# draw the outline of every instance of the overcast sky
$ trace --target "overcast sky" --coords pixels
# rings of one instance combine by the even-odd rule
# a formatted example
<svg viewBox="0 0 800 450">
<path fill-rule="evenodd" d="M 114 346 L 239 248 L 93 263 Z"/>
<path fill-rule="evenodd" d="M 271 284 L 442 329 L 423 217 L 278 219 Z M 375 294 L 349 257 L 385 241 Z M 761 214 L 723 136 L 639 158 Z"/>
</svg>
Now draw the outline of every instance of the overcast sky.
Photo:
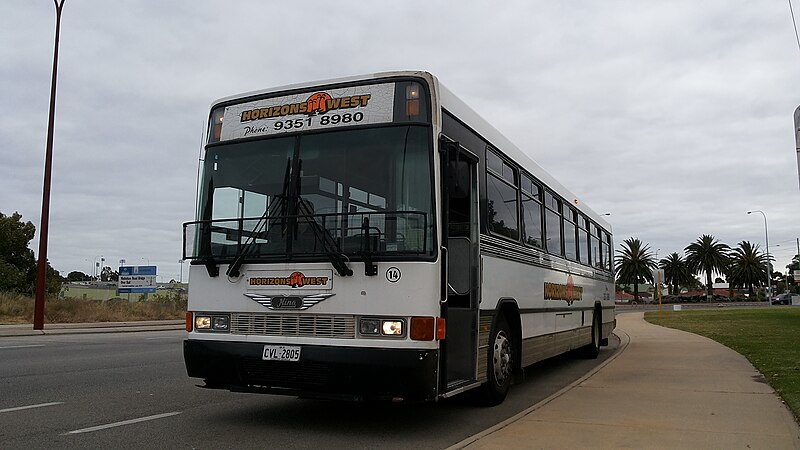
<svg viewBox="0 0 800 450">
<path fill-rule="evenodd" d="M 48 258 L 63 275 L 74 270 L 90 273 L 101 254 L 114 269 L 123 258 L 130 264 L 158 264 L 159 282 L 180 277 L 181 223 L 194 219 L 195 186 L 200 143 L 211 102 L 219 97 L 292 83 L 397 69 L 423 69 L 432 73 L 599 214 L 609 212 L 617 251 L 624 238 L 639 237 L 662 257 L 682 250 L 704 233 L 732 246 L 745 239 L 764 247 L 764 221 L 760 214 L 746 215 L 746 210 L 764 210 L 768 219 L 770 248 L 781 271 L 797 251 L 799 189 L 792 114 L 800 102 L 800 57 L 787 0 L 512 2 L 420 1 L 388 2 L 320 1 L 286 2 L 240 1 L 66 0 L 62 20 Z M 0 8 L 0 210 L 7 215 L 17 211 L 39 228 L 55 16 L 51 0 L 2 0 Z"/>
</svg>

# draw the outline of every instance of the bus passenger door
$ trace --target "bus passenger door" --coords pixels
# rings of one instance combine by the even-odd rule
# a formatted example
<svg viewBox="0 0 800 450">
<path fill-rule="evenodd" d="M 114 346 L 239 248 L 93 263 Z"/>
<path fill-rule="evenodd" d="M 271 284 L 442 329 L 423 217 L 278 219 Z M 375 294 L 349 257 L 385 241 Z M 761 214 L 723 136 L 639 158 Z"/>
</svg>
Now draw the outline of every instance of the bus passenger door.
<svg viewBox="0 0 800 450">
<path fill-rule="evenodd" d="M 446 248 L 446 299 L 442 304 L 441 313 L 446 322 L 446 337 L 441 346 L 442 354 L 441 359 L 441 392 L 452 392 L 476 382 L 478 305 L 478 228 L 477 157 L 456 143 L 442 140 L 441 147 L 446 151 L 442 154 L 443 206 L 443 242 Z"/>
</svg>

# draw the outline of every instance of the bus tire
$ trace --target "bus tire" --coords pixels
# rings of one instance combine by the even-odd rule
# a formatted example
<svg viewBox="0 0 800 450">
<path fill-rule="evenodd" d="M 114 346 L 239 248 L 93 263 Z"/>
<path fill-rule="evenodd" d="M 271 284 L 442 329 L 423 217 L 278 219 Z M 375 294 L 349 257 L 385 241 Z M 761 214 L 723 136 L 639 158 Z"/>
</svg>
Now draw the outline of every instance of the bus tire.
<svg viewBox="0 0 800 450">
<path fill-rule="evenodd" d="M 581 355 L 587 359 L 595 359 L 598 357 L 602 340 L 602 325 L 600 311 L 594 310 L 591 333 L 592 337 L 592 342 L 581 349 Z"/>
<path fill-rule="evenodd" d="M 500 316 L 492 331 L 489 341 L 487 368 L 487 380 L 481 387 L 481 402 L 487 406 L 496 406 L 503 402 L 509 390 L 512 381 L 514 346 L 513 337 L 505 316 Z"/>
</svg>

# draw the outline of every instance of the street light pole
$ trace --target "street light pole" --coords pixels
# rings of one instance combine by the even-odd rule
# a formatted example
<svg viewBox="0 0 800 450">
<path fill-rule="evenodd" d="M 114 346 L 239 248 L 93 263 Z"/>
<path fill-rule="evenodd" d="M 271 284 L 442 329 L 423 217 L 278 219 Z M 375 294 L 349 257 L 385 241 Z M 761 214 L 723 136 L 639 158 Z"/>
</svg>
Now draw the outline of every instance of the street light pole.
<svg viewBox="0 0 800 450">
<path fill-rule="evenodd" d="M 99 281 L 98 278 L 99 277 L 101 273 L 100 266 L 100 261 L 104 259 L 103 255 L 97 255 L 94 257 L 93 266 L 93 276 L 94 280 L 92 281 Z"/>
<path fill-rule="evenodd" d="M 747 211 L 748 215 L 754 212 L 760 213 L 764 217 L 765 235 L 766 250 L 767 262 L 767 297 L 768 306 L 771 306 L 771 273 L 770 269 L 771 265 L 769 248 L 768 233 L 768 227 L 766 214 L 760 210 Z"/>
<path fill-rule="evenodd" d="M 54 52 L 51 85 L 49 115 L 43 189 L 42 211 L 39 238 L 39 248 L 34 311 L 33 326 L 34 330 L 43 330 L 46 283 L 47 251 L 49 220 L 49 205 L 51 185 L 52 159 L 53 134 L 54 128 L 57 72 L 61 14 L 65 0 L 53 0 L 56 8 L 56 24 L 54 46 Z"/>
</svg>

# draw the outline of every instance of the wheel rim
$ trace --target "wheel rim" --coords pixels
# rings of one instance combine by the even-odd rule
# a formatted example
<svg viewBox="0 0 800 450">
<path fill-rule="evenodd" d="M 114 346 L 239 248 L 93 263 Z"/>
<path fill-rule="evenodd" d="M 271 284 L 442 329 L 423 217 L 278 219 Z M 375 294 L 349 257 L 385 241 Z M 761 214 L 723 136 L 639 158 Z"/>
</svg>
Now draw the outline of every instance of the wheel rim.
<svg viewBox="0 0 800 450">
<path fill-rule="evenodd" d="M 500 331 L 495 338 L 493 352 L 493 365 L 495 381 L 499 387 L 505 384 L 511 375 L 512 357 L 511 344 L 504 331 Z"/>
</svg>

